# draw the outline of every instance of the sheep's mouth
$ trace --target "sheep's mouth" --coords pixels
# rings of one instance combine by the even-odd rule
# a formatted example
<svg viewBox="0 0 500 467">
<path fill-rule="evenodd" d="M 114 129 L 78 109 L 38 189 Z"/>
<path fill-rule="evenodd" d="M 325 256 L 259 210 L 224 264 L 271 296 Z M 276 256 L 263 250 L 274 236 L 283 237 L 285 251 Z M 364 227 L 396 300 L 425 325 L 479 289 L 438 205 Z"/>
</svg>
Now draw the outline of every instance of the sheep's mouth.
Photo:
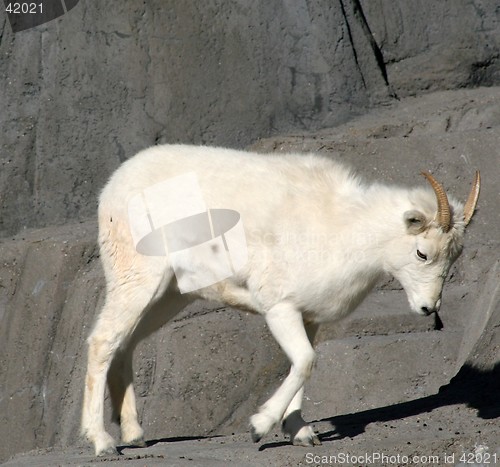
<svg viewBox="0 0 500 467">
<path fill-rule="evenodd" d="M 444 327 L 443 323 L 437 311 L 435 311 L 433 312 L 434 316 L 434 329 L 437 330 L 442 330 Z"/>
</svg>

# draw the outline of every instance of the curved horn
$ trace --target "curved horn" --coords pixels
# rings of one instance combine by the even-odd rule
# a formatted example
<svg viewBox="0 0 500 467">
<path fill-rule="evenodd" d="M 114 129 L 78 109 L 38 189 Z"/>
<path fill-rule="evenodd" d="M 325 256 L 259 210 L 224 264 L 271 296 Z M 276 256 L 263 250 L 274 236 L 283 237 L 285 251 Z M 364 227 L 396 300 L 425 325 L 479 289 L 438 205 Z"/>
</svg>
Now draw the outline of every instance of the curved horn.
<svg viewBox="0 0 500 467">
<path fill-rule="evenodd" d="M 451 214 L 449 202 L 445 191 L 442 185 L 428 172 L 422 172 L 422 175 L 425 176 L 431 185 L 436 195 L 438 208 L 436 217 L 438 223 L 442 229 L 445 233 L 449 231 L 451 227 Z"/>
<path fill-rule="evenodd" d="M 465 226 L 468 225 L 474 213 L 475 208 L 478 200 L 480 189 L 480 172 L 476 171 L 474 180 L 472 188 L 464 207 L 464 218 Z"/>
</svg>

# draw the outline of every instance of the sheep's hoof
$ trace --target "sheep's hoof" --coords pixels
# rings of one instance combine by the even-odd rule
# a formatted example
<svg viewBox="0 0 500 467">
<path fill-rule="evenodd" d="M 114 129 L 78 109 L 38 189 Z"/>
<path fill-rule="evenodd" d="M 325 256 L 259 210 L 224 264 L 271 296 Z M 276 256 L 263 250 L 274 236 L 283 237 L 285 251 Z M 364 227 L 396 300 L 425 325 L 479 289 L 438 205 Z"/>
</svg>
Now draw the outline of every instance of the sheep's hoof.
<svg viewBox="0 0 500 467">
<path fill-rule="evenodd" d="M 308 426 L 300 430 L 297 434 L 293 439 L 292 444 L 295 446 L 299 446 L 308 447 L 317 446 L 322 444 L 317 435 L 313 431 L 312 427 Z M 300 433 L 307 428 L 307 433 Z"/>
<path fill-rule="evenodd" d="M 100 451 L 97 454 L 98 457 L 111 456 L 119 455 L 118 451 L 117 451 L 116 447 L 112 446 Z"/>
<path fill-rule="evenodd" d="M 282 427 L 284 434 L 290 437 L 290 440 L 293 445 L 298 446 L 311 447 L 317 445 L 321 445 L 321 442 L 311 426 L 304 421 L 301 415 L 300 410 L 296 410 L 288 415 L 283 422 Z"/>
<path fill-rule="evenodd" d="M 251 434 L 252 440 L 254 443 L 258 443 L 261 440 L 263 435 L 258 434 L 255 428 L 256 427 L 251 426 Z"/>
<path fill-rule="evenodd" d="M 126 445 L 137 447 L 147 447 L 144 438 L 144 432 L 141 426 L 135 420 L 126 424 L 122 423 L 121 427 L 122 433 L 122 442 Z"/>
<path fill-rule="evenodd" d="M 114 455 L 118 455 L 118 452 L 116 448 L 116 444 L 113 438 L 107 433 L 103 433 L 99 438 L 95 440 L 95 450 L 96 456 L 102 457 L 103 456 Z"/>
<path fill-rule="evenodd" d="M 147 447 L 147 445 L 145 439 L 142 437 L 132 440 L 127 442 L 128 445 L 135 447 L 144 448 L 142 447 Z"/>
<path fill-rule="evenodd" d="M 250 425 L 252 440 L 255 442 L 259 442 L 272 428 L 275 424 L 275 421 L 270 417 L 266 415 L 261 413 L 257 413 L 250 418 Z"/>
</svg>

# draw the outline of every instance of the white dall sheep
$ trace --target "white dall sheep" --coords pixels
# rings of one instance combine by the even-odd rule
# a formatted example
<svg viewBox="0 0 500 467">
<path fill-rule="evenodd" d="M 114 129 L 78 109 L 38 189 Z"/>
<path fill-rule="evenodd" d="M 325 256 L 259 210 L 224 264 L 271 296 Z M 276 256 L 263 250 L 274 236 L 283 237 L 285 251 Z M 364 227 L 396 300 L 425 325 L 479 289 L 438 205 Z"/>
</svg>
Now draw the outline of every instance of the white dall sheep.
<svg viewBox="0 0 500 467">
<path fill-rule="evenodd" d="M 312 343 L 320 323 L 340 319 L 354 310 L 384 273 L 392 274 L 404 286 L 412 311 L 425 316 L 440 309 L 442 286 L 450 267 L 461 252 L 464 231 L 475 210 L 480 184 L 478 172 L 466 205 L 448 197 L 440 184 L 428 173 L 424 173 L 432 188 L 402 188 L 363 184 L 349 170 L 330 159 L 316 155 L 280 154 L 265 155 L 225 149 L 166 144 L 144 150 L 123 164 L 110 178 L 99 199 L 99 243 L 107 287 L 106 300 L 89 338 L 88 360 L 81 432 L 94 444 L 97 455 L 116 451 L 115 442 L 105 430 L 103 416 L 105 386 L 108 381 L 113 407 L 120 420 L 123 443 L 144 444 L 143 431 L 138 422 L 132 379 L 132 353 L 138 342 L 164 324 L 196 298 L 206 298 L 263 315 L 271 332 L 291 362 L 291 372 L 269 400 L 250 419 L 253 441 L 258 441 L 280 422 L 294 445 L 318 445 L 318 437 L 300 415 L 303 386 L 310 373 L 315 355 Z"/>
</svg>

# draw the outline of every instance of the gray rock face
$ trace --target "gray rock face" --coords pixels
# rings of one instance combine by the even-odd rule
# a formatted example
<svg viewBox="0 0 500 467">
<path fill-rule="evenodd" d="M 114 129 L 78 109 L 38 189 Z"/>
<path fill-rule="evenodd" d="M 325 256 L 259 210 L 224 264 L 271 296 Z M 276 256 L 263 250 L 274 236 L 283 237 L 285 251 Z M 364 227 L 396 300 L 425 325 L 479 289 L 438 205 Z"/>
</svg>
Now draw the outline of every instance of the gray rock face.
<svg viewBox="0 0 500 467">
<path fill-rule="evenodd" d="M 424 1 L 395 3 L 388 0 L 376 1 L 362 1 L 363 8 L 372 28 L 373 35 L 380 47 L 387 67 L 388 80 L 399 96 L 411 95 L 423 90 L 449 89 L 482 85 L 487 86 L 497 83 L 500 76 L 498 45 L 499 37 L 493 31 L 498 30 L 499 22 L 498 4 L 491 2 L 440 2 Z"/>
<path fill-rule="evenodd" d="M 81 2 L 67 14 L 44 25 L 14 34 L 4 16 L 0 22 L 0 157 L 0 235 L 8 235 L 24 227 L 40 227 L 94 215 L 97 193 L 119 163 L 144 147 L 161 142 L 206 143 L 241 147 L 258 138 L 276 133 L 317 129 L 344 122 L 375 104 L 422 91 L 499 83 L 499 20 L 496 1 L 413 2 L 342 0 L 338 2 L 293 0 L 286 2 L 227 2 L 208 0 L 200 4 L 180 1 L 111 1 L 105 4 Z"/>
</svg>

